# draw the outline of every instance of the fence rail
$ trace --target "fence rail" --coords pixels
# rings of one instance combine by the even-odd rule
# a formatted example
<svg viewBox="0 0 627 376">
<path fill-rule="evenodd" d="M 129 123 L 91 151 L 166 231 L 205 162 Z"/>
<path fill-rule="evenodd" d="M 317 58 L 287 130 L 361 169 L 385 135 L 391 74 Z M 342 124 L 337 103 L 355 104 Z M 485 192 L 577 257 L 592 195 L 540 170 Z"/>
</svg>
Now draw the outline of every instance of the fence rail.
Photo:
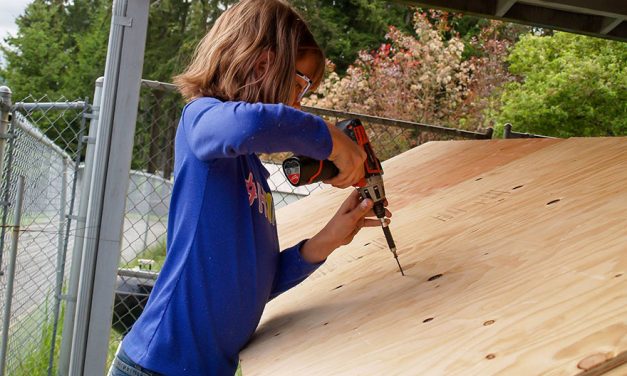
<svg viewBox="0 0 627 376">
<path fill-rule="evenodd" d="M 302 106 L 303 110 L 319 116 L 326 116 L 340 118 L 358 118 L 364 122 L 370 123 L 404 128 L 424 132 L 436 133 L 453 137 L 459 137 L 469 139 L 490 139 L 493 134 L 493 129 L 489 127 L 485 133 L 475 132 L 459 129 L 407 121 L 380 117 L 357 113 L 340 111 L 314 107 Z"/>
</svg>

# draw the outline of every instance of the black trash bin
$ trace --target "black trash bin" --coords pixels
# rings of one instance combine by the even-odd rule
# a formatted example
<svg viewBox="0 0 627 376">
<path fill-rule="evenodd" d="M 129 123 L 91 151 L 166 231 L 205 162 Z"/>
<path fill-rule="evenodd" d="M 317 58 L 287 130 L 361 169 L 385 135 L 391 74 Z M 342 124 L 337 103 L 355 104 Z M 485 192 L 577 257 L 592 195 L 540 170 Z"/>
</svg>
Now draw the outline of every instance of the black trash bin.
<svg viewBox="0 0 627 376">
<path fill-rule="evenodd" d="M 121 334 L 125 335 L 130 329 L 142 312 L 147 302 L 149 296 L 153 288 L 155 280 L 154 277 L 141 277 L 122 275 L 117 275 L 114 304 L 114 311 L 112 327 Z"/>
</svg>

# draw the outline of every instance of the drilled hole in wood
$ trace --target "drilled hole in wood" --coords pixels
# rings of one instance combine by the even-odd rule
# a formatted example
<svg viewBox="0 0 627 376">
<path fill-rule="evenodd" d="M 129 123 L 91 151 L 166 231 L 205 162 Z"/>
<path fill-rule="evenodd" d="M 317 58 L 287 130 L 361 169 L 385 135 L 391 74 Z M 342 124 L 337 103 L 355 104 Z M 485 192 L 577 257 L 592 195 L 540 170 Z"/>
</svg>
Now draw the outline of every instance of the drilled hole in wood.
<svg viewBox="0 0 627 376">
<path fill-rule="evenodd" d="M 493 320 L 487 320 L 489 321 L 485 321 L 483 324 L 483 326 L 488 326 L 493 324 L 496 322 Z"/>
<path fill-rule="evenodd" d="M 429 322 L 433 320 L 432 316 L 431 318 L 424 319 L 423 322 L 424 323 L 425 323 Z"/>
<path fill-rule="evenodd" d="M 486 355 L 486 357 L 485 358 L 490 360 L 495 358 L 496 356 L 496 355 L 491 353 L 491 354 Z"/>
<path fill-rule="evenodd" d="M 519 185 L 517 186 L 512 188 L 512 190 L 515 190 L 523 187 L 525 185 Z"/>
<path fill-rule="evenodd" d="M 560 201 L 560 199 L 556 199 L 554 200 L 553 200 L 547 203 L 546 205 L 551 205 Z"/>
<path fill-rule="evenodd" d="M 332 290 L 335 290 L 340 288 L 344 286 L 342 285 L 340 285 L 336 287 Z"/>
<path fill-rule="evenodd" d="M 433 276 L 432 275 L 429 279 L 428 277 L 428 281 L 433 281 L 443 276 L 441 275 L 443 274 L 437 274 Z"/>
</svg>

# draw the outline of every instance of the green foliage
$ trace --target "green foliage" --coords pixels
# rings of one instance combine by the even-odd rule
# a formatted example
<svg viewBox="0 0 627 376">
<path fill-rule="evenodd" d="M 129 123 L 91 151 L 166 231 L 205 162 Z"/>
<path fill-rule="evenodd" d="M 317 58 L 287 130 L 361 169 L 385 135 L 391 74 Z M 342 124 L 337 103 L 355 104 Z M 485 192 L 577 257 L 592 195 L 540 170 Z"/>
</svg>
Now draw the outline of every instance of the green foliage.
<svg viewBox="0 0 627 376">
<path fill-rule="evenodd" d="M 503 105 L 497 118 L 500 124 L 508 122 L 514 125 L 516 131 L 520 131 L 560 137 L 583 136 L 612 136 L 627 135 L 627 44 L 618 42 L 558 32 L 551 36 L 541 36 L 527 35 L 516 44 L 509 57 L 510 71 L 521 78 L 518 82 L 508 83 L 501 98 Z"/>
<path fill-rule="evenodd" d="M 103 75 L 105 66 L 108 40 L 111 17 L 111 2 L 104 2 L 102 6 L 94 6 L 92 12 L 84 16 L 89 22 L 88 27 L 80 35 L 76 35 L 75 48 L 72 65 L 69 67 L 67 75 L 67 82 L 62 93 L 67 97 L 73 99 L 78 98 L 93 97 L 94 83 L 97 78 Z"/>
<path fill-rule="evenodd" d="M 308 22 L 312 31 L 329 59 L 336 64 L 338 72 L 344 72 L 356 59 L 359 51 L 375 49 L 384 41 L 388 26 L 393 25 L 404 31 L 411 31 L 411 12 L 408 7 L 383 0 L 292 0 L 291 2 L 304 16 Z"/>
<path fill-rule="evenodd" d="M 514 79 L 506 70 L 505 59 L 511 42 L 509 36 L 511 28 L 508 24 L 495 21 L 488 22 L 471 38 L 470 45 L 476 48 L 477 55 L 464 59 L 464 51 L 467 47 L 452 23 L 464 19 L 445 12 L 417 10 L 414 16 L 414 33 L 408 35 L 391 26 L 386 36 L 388 42 L 373 53 L 363 52 L 343 77 L 332 71 L 318 89 L 302 102 L 306 105 L 446 126 L 474 130 L 491 126 L 487 110 L 495 111 L 498 107 L 493 98 L 504 83 Z M 398 142 L 402 137 L 395 137 L 393 141 Z M 469 35 L 469 28 L 465 25 L 465 32 Z"/>
<path fill-rule="evenodd" d="M 14 98 L 25 98 L 29 93 L 39 97 L 44 94 L 53 95 L 62 91 L 66 86 L 66 75 L 72 61 L 71 52 L 73 48 L 71 38 L 65 31 L 65 10 L 63 5 L 58 3 L 52 3 L 46 0 L 35 0 L 25 9 L 25 14 L 16 20 L 19 30 L 17 35 L 6 39 L 7 45 L 0 48 L 6 59 L 7 65 L 0 73 L 12 88 Z"/>
<path fill-rule="evenodd" d="M 70 100 L 90 98 L 93 94 L 95 80 L 104 73 L 111 16 L 112 1 L 99 0 L 34 0 L 17 20 L 18 32 L 16 36 L 7 38 L 0 48 L 6 59 L 5 68 L 0 68 L 0 79 L 12 88 L 14 101 L 39 99 L 54 100 L 64 97 Z M 293 0 L 292 2 L 310 22 L 312 30 L 330 58 L 337 62 L 340 72 L 353 62 L 359 50 L 375 48 L 382 42 L 388 25 L 409 25 L 409 11 L 404 7 L 381 0 L 372 1 L 360 0 Z M 187 65 L 196 46 L 223 11 L 238 0 L 162 0 L 151 3 L 143 70 L 143 78 L 168 82 Z M 163 171 L 166 178 L 170 175 L 172 165 L 171 146 L 176 126 L 174 121 L 182 105 L 179 97 L 158 94 L 146 95 L 143 91 L 136 133 L 136 140 L 132 168 L 150 172 Z M 69 129 L 58 130 L 55 123 L 43 119 L 36 124 L 54 141 L 58 138 L 71 139 L 78 130 L 78 123 L 68 119 Z"/>
<path fill-rule="evenodd" d="M 46 375 L 49 365 L 50 350 L 53 342 L 53 336 L 54 322 L 49 316 L 50 306 L 54 300 L 51 293 L 43 306 L 39 307 L 17 323 L 13 329 L 12 327 L 13 338 L 29 338 L 25 333 L 29 333 L 33 335 L 37 334 L 41 342 L 33 345 L 23 345 L 13 342 L 14 348 L 21 348 L 19 359 L 18 366 L 10 372 L 12 376 Z M 61 343 L 61 334 L 63 330 L 63 326 L 65 310 L 65 306 L 63 303 L 60 307 L 59 323 L 57 329 L 57 335 L 54 339 L 55 346 L 55 350 L 53 362 L 53 374 L 57 366 Z M 37 327 L 36 331 L 32 330 Z"/>
<path fill-rule="evenodd" d="M 76 0 L 72 2 L 53 0 L 34 0 L 26 9 L 25 14 L 18 18 L 18 35 L 7 38 L 1 49 L 6 59 L 6 68 L 0 71 L 0 75 L 14 90 L 15 98 L 23 98 L 29 94 L 39 97 L 45 94 L 51 97 L 60 94 L 74 98 L 92 96 L 94 80 L 104 73 L 111 12 L 111 1 L 91 0 Z M 302 12 L 329 58 L 336 63 L 341 72 L 356 59 L 358 50 L 375 48 L 383 41 L 388 25 L 397 25 L 403 30 L 408 30 L 410 23 L 409 10 L 405 7 L 384 1 L 350 0 L 332 1 L 326 0 L 292 0 L 293 5 Z M 151 5 L 144 66 L 144 77 L 153 80 L 171 81 L 172 76 L 182 71 L 188 62 L 195 47 L 223 11 L 238 0 L 161 0 Z"/>
<path fill-rule="evenodd" d="M 547 33 L 543 36 L 529 34 L 518 42 L 519 35 L 527 33 L 528 27 L 491 23 L 485 20 L 437 11 L 427 11 L 426 18 L 437 30 L 445 44 L 456 39 L 462 41 L 464 46 L 460 62 L 470 61 L 474 87 L 462 99 L 465 113 L 472 112 L 470 116 L 461 114 L 457 125 L 471 129 L 489 124 L 494 119 L 499 124 L 512 122 L 516 130 L 564 137 L 578 135 L 626 135 L 627 101 L 626 44 L 564 33 Z M 7 38 L 0 49 L 5 59 L 4 68 L 0 68 L 0 80 L 12 88 L 15 100 L 21 100 L 30 94 L 36 99 L 47 95 L 52 101 L 61 96 L 71 99 L 91 97 L 95 79 L 104 73 L 111 12 L 111 1 L 95 0 L 34 0 L 17 20 L 18 34 Z M 340 75 L 344 75 L 350 65 L 359 62 L 358 51 L 367 51 L 375 57 L 389 41 L 389 25 L 407 36 L 420 39 L 413 27 L 411 9 L 385 0 L 290 0 L 308 21 L 313 32 Z M 143 76 L 148 79 L 169 81 L 186 66 L 196 45 L 223 11 L 237 0 L 162 0 L 151 4 Z M 171 125 L 144 118 L 138 128 L 138 137 L 151 141 L 154 136 L 166 132 L 155 132 Z M 156 158 L 154 151 L 147 150 L 147 157 L 133 162 L 135 168 L 153 170 L 163 163 L 141 166 Z M 157 99 L 142 104 L 151 109 L 179 106 L 174 99 L 166 103 Z M 501 70 L 502 58 L 513 43 L 512 55 L 508 57 L 509 71 Z M 519 78 L 511 83 L 510 72 Z"/>
</svg>

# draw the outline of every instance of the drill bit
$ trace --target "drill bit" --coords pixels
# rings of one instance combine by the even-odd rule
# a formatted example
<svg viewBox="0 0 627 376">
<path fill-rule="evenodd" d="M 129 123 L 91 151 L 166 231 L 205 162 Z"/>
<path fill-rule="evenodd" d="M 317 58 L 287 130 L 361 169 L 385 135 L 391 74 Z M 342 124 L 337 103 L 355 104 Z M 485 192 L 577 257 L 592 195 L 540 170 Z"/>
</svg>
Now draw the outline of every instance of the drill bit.
<svg viewBox="0 0 627 376">
<path fill-rule="evenodd" d="M 382 227 L 386 240 L 391 251 L 398 265 L 400 271 L 403 276 L 405 276 L 404 272 L 400 263 L 398 259 L 398 255 L 397 255 L 395 243 L 393 239 L 389 228 L 387 223 L 384 218 L 379 218 L 381 222 Z"/>
</svg>

